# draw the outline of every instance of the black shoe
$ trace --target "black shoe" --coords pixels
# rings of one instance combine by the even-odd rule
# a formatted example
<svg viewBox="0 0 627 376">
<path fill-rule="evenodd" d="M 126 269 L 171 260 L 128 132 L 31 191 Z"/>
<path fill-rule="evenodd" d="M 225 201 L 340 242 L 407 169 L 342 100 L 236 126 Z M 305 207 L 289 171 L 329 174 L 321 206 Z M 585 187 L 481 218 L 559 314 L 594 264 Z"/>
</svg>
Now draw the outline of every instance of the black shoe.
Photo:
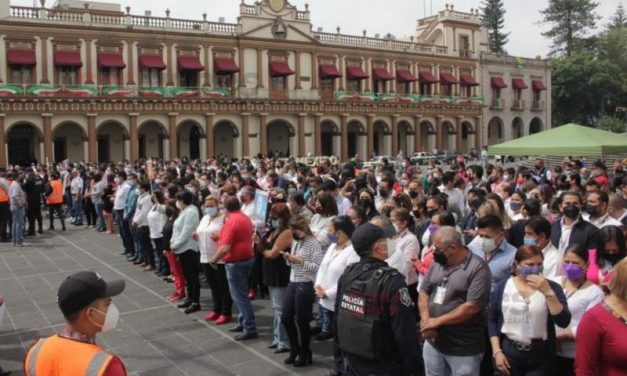
<svg viewBox="0 0 627 376">
<path fill-rule="evenodd" d="M 326 373 L 325 376 L 342 376 L 344 375 L 340 372 L 334 371 L 330 371 Z"/>
<path fill-rule="evenodd" d="M 244 341 L 258 338 L 258 333 L 256 332 L 252 333 L 242 333 L 238 335 L 237 335 L 233 338 L 237 341 Z"/>
<path fill-rule="evenodd" d="M 185 301 L 177 305 L 177 308 L 187 308 L 191 306 L 192 306 L 192 301 L 188 300 Z"/>
<path fill-rule="evenodd" d="M 299 354 L 298 358 L 293 364 L 294 367 L 302 367 L 307 366 L 312 364 L 312 355 L 311 351 L 304 352 L 300 351 L 302 352 Z"/>
<path fill-rule="evenodd" d="M 189 314 L 200 311 L 201 309 L 201 308 L 200 304 L 196 303 L 193 304 L 185 309 L 184 312 L 185 314 Z"/>
<path fill-rule="evenodd" d="M 50 231 L 55 231 L 55 228 L 51 226 L 47 229 Z"/>
<path fill-rule="evenodd" d="M 62 231 L 66 231 L 66 227 L 62 227 Z"/>
<path fill-rule="evenodd" d="M 321 333 L 322 331 L 322 329 L 320 327 L 316 326 L 312 328 L 311 329 L 311 335 L 316 335 Z"/>
<path fill-rule="evenodd" d="M 275 350 L 274 353 L 277 354 L 285 353 L 290 352 L 290 349 L 286 348 L 279 348 Z"/>
<path fill-rule="evenodd" d="M 333 334 L 328 332 L 322 332 L 316 336 L 315 339 L 317 341 L 325 341 L 333 338 Z"/>
<path fill-rule="evenodd" d="M 291 348 L 290 352 L 290 356 L 284 360 L 284 364 L 291 365 L 289 364 L 294 364 L 298 356 L 299 351 L 297 350 L 292 350 Z"/>
<path fill-rule="evenodd" d="M 235 333 L 239 333 L 243 332 L 243 327 L 239 326 L 234 326 L 236 327 L 229 328 L 228 331 L 231 332 Z"/>
<path fill-rule="evenodd" d="M 272 344 L 268 346 L 268 349 L 275 349 L 279 346 L 276 344 Z"/>
</svg>

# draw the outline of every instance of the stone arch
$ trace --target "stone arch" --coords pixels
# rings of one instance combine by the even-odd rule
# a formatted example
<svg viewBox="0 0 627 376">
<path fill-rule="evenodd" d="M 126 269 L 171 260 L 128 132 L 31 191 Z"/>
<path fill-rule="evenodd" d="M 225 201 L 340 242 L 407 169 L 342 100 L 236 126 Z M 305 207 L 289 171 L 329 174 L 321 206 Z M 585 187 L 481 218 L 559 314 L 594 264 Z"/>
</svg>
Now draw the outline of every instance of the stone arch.
<svg viewBox="0 0 627 376">
<path fill-rule="evenodd" d="M 544 126 L 542 121 L 539 117 L 534 117 L 531 121 L 529 127 L 529 134 L 533 134 L 538 133 L 544 130 Z"/>
<path fill-rule="evenodd" d="M 373 123 L 373 133 L 374 137 L 373 142 L 373 148 L 376 155 L 383 156 L 389 156 L 391 153 L 391 146 L 388 141 L 391 141 L 389 136 L 391 135 L 390 127 L 384 120 L 378 120 Z"/>
<path fill-rule="evenodd" d="M 516 117 L 512 120 L 511 131 L 511 135 L 512 139 L 514 139 L 519 138 L 524 136 L 524 124 L 521 118 L 520 117 Z"/>
<path fill-rule="evenodd" d="M 284 157 L 290 156 L 295 149 L 295 145 L 293 144 L 296 133 L 293 125 L 288 121 L 281 119 L 277 119 L 268 123 L 267 128 L 267 142 L 269 154 L 278 154 Z"/>
<path fill-rule="evenodd" d="M 85 142 L 88 138 L 85 128 L 75 121 L 64 121 L 57 124 L 52 131 L 53 148 L 52 153 L 54 162 L 59 162 L 68 159 L 74 161 L 85 160 Z"/>
<path fill-rule="evenodd" d="M 410 156 L 414 150 L 412 137 L 409 137 L 414 134 L 413 128 L 410 122 L 403 120 L 398 122 L 397 131 L 397 135 L 398 145 L 399 151 L 403 152 L 405 156 Z"/>
<path fill-rule="evenodd" d="M 504 126 L 504 122 L 500 117 L 496 116 L 491 118 L 488 124 L 487 134 L 488 140 L 488 145 L 492 145 L 503 142 Z"/>
<path fill-rule="evenodd" d="M 149 119 L 138 125 L 138 152 L 139 158 L 146 158 L 157 157 L 162 159 L 165 157 L 164 148 L 165 148 L 164 144 L 168 138 L 168 131 L 166 126 L 158 120 Z"/>
<path fill-rule="evenodd" d="M 43 137 L 41 130 L 35 124 L 24 121 L 19 121 L 12 124 L 7 128 L 5 137 L 8 151 L 8 163 L 15 165 L 29 165 L 35 162 L 42 162 L 42 153 L 41 148 Z"/>
<path fill-rule="evenodd" d="M 446 120 L 441 123 L 442 129 L 442 138 L 441 151 L 448 151 L 455 150 L 456 147 L 455 142 L 456 129 L 452 122 Z"/>
<path fill-rule="evenodd" d="M 130 149 L 129 136 L 126 127 L 118 121 L 114 120 L 105 120 L 98 125 L 96 132 L 97 136 L 98 162 L 108 162 L 112 161 L 116 162 L 125 159 L 128 154 L 127 149 Z"/>
<path fill-rule="evenodd" d="M 364 124 L 359 120 L 350 120 L 347 125 L 347 132 L 348 138 L 347 142 L 348 148 L 348 157 L 351 158 L 358 154 L 362 154 L 361 157 L 364 157 L 363 152 L 365 149 L 364 138 L 367 134 Z"/>
<path fill-rule="evenodd" d="M 338 125 L 334 122 L 330 120 L 325 120 L 321 123 L 320 128 L 321 139 L 320 142 L 322 155 L 327 156 L 336 155 L 337 153 L 338 143 L 340 132 Z"/>
<path fill-rule="evenodd" d="M 228 120 L 221 120 L 216 122 L 213 128 L 214 154 L 216 156 L 222 155 L 231 158 L 235 157 L 236 146 L 236 142 L 239 137 L 239 131 L 236 125 L 232 122 Z"/>
<path fill-rule="evenodd" d="M 429 152 L 433 150 L 434 145 L 431 139 L 433 138 L 436 133 L 434 125 L 429 121 L 425 120 L 420 123 L 418 127 L 418 131 L 420 135 L 420 145 L 416 145 L 416 149 L 420 148 L 420 151 Z"/>
<path fill-rule="evenodd" d="M 470 147 L 474 146 L 474 138 L 476 137 L 474 128 L 472 123 L 468 121 L 463 121 L 461 124 L 461 137 L 460 139 L 461 145 L 458 145 L 458 149 L 460 152 L 465 153 L 470 151 Z"/>
<path fill-rule="evenodd" d="M 194 120 L 188 119 L 178 123 L 177 128 L 177 146 L 179 157 L 188 157 L 188 159 L 193 160 L 198 159 L 202 157 L 203 142 L 201 140 L 206 137 L 204 130 L 201 124 Z"/>
</svg>

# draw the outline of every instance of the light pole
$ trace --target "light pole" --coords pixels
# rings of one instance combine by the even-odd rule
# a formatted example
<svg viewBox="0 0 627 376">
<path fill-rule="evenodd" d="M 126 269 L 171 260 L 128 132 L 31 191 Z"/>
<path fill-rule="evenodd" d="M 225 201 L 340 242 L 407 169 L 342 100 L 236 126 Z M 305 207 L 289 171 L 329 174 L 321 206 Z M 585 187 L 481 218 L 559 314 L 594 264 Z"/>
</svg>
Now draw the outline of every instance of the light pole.
<svg viewBox="0 0 627 376">
<path fill-rule="evenodd" d="M 601 106 L 602 104 L 601 112 L 601 116 L 604 116 L 605 114 L 605 101 L 607 98 L 607 104 L 609 107 L 610 103 L 610 96 L 608 95 L 606 95 L 602 97 L 602 101 Z"/>
</svg>

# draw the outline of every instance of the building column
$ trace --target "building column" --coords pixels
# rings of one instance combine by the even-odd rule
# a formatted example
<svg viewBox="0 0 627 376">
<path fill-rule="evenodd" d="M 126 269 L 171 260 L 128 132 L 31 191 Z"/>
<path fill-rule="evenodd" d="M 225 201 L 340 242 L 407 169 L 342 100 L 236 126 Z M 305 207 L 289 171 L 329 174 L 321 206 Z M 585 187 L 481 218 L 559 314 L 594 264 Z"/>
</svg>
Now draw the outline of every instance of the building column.
<svg viewBox="0 0 627 376">
<path fill-rule="evenodd" d="M 436 149 L 439 151 L 443 150 L 442 149 L 443 142 L 442 135 L 443 137 L 442 122 L 443 117 L 442 115 L 438 115 L 437 117 L 436 115 Z"/>
<path fill-rule="evenodd" d="M 374 136 L 374 119 L 375 115 L 373 114 L 368 114 L 367 117 L 367 154 L 365 157 L 367 161 L 372 152 L 373 154 L 374 148 L 373 149 L 374 142 L 373 144 Z"/>
<path fill-rule="evenodd" d="M 345 91 L 346 85 L 347 76 L 346 73 L 346 64 L 345 57 L 340 55 L 339 60 L 340 68 L 340 72 L 342 75 L 339 79 L 339 91 Z"/>
<path fill-rule="evenodd" d="M 408 94 L 419 94 L 418 87 L 418 81 L 413 81 L 415 82 L 410 83 L 410 93 Z M 418 78 L 419 72 L 417 68 L 417 66 L 415 62 L 411 62 L 410 67 L 410 71 L 414 76 L 414 77 Z"/>
<path fill-rule="evenodd" d="M 397 87 L 397 81 L 395 77 L 392 81 L 391 79 L 390 88 L 390 93 L 394 94 L 398 92 Z M 396 77 L 396 64 L 395 60 L 392 60 L 390 64 L 390 72 L 392 76 Z"/>
<path fill-rule="evenodd" d="M 482 116 L 476 116 L 475 119 L 475 147 L 479 153 L 481 152 L 483 144 L 483 129 L 482 120 L 483 120 Z"/>
<path fill-rule="evenodd" d="M 315 137 L 314 141 L 315 145 L 315 155 L 318 156 L 322 154 L 321 145 L 321 118 L 323 114 L 321 113 L 316 113 L 314 116 L 314 131 Z"/>
<path fill-rule="evenodd" d="M 206 45 L 202 47 L 204 48 L 203 49 L 205 64 L 205 68 L 204 72 L 205 78 L 204 86 L 213 86 L 212 81 L 212 75 L 214 71 L 214 68 L 212 63 L 211 54 L 211 47 Z"/>
<path fill-rule="evenodd" d="M 241 157 L 248 157 L 249 155 L 249 121 L 250 113 L 243 113 L 241 114 L 242 126 L 242 153 Z"/>
<path fill-rule="evenodd" d="M 262 89 L 264 88 L 263 81 L 263 63 L 262 65 L 263 59 L 263 49 L 261 48 L 257 48 L 257 87 L 258 89 Z M 242 71 L 245 67 L 239 67 Z"/>
<path fill-rule="evenodd" d="M 5 117 L 6 115 L 2 113 L 1 115 L 0 113 L 0 149 L 1 147 L 0 154 L 0 165 L 3 166 L 7 166 L 6 150 L 5 131 Z"/>
<path fill-rule="evenodd" d="M 298 126 L 298 154 L 301 158 L 306 156 L 305 149 L 305 123 L 307 114 L 305 113 L 299 113 Z"/>
<path fill-rule="evenodd" d="M 139 113 L 129 113 L 130 135 L 130 161 L 133 162 L 139 160 L 139 150 L 138 131 L 137 127 L 138 117 Z"/>
<path fill-rule="evenodd" d="M 341 117 L 341 154 L 340 158 L 341 162 L 344 162 L 348 160 L 348 134 L 347 130 L 348 126 L 348 118 L 349 114 L 342 114 Z"/>
<path fill-rule="evenodd" d="M 268 150 L 267 127 L 267 118 L 268 114 L 266 113 L 261 113 L 259 114 L 260 142 L 261 148 L 261 152 L 264 156 L 268 154 Z"/>
<path fill-rule="evenodd" d="M 90 39 L 85 39 L 86 53 L 86 63 L 85 67 L 86 71 L 85 70 L 86 77 L 85 84 L 88 85 L 92 85 L 94 84 L 93 80 L 92 59 L 92 40 Z"/>
<path fill-rule="evenodd" d="M 440 78 L 440 73 L 439 64 L 436 64 L 433 71 L 435 76 L 439 81 Z M 434 95 L 438 95 L 440 94 L 441 84 L 439 83 L 437 83 L 433 85 L 435 85 L 435 89 L 432 94 Z"/>
<path fill-rule="evenodd" d="M 46 37 L 40 39 L 41 46 L 42 64 L 42 75 L 40 83 L 43 84 L 50 84 L 48 73 L 48 38 Z"/>
<path fill-rule="evenodd" d="M 135 73 L 134 54 L 135 46 L 134 41 L 131 40 L 127 42 L 128 61 L 126 62 L 128 71 L 128 76 L 126 85 L 135 85 L 134 77 Z"/>
<path fill-rule="evenodd" d="M 41 114 L 43 121 L 43 141 L 44 145 L 43 146 L 44 152 L 43 159 L 46 161 L 53 161 L 52 148 L 52 136 L 51 121 L 53 114 L 51 113 L 43 113 Z"/>
<path fill-rule="evenodd" d="M 463 116 L 456 116 L 456 144 L 454 150 L 456 150 L 460 152 L 460 153 L 464 153 L 464 151 L 460 149 L 462 144 L 462 122 Z"/>
<path fill-rule="evenodd" d="M 206 143 L 206 157 L 209 158 L 213 157 L 215 152 L 214 149 L 214 134 L 213 130 L 214 124 L 214 113 L 206 113 L 205 115 Z"/>
<path fill-rule="evenodd" d="M 398 153 L 399 140 L 398 139 L 398 120 L 399 116 L 397 115 L 392 115 L 391 129 L 392 135 L 392 156 L 394 156 L 395 157 Z"/>
<path fill-rule="evenodd" d="M 301 80 L 301 52 L 296 50 L 295 55 L 295 89 L 298 90 L 302 89 Z"/>
<path fill-rule="evenodd" d="M 178 145 L 176 124 L 178 113 L 168 113 L 168 125 L 169 131 L 168 129 L 169 137 L 169 160 L 172 160 L 178 157 Z"/>
<path fill-rule="evenodd" d="M 168 80 L 166 84 L 168 86 L 174 86 L 176 69 L 175 49 L 174 45 L 170 44 L 166 44 L 166 49 L 168 58 L 167 69 L 168 76 Z"/>
<path fill-rule="evenodd" d="M 241 46 L 238 46 L 238 65 L 240 69 L 241 70 L 237 73 L 238 75 L 239 87 L 241 88 L 245 88 L 246 84 L 243 73 L 244 73 L 245 69 L 245 54 L 244 50 Z"/>
<path fill-rule="evenodd" d="M 365 62 L 365 71 L 366 73 L 369 77 L 365 79 L 365 86 L 363 89 L 364 92 L 370 92 L 371 90 L 372 74 L 371 63 L 371 59 L 367 58 Z"/>
<path fill-rule="evenodd" d="M 318 58 L 318 54 L 319 53 L 315 52 L 312 55 L 312 65 L 311 63 L 312 68 L 311 75 L 312 79 L 311 84 L 311 89 L 314 90 L 318 90 L 319 79 L 318 78 L 319 69 L 318 65 L 319 63 Z"/>
<path fill-rule="evenodd" d="M 88 133 L 88 154 L 87 159 L 91 162 L 98 162 L 97 138 L 96 121 L 97 114 L 93 113 L 87 113 Z"/>
<path fill-rule="evenodd" d="M 421 147 L 421 139 L 425 136 L 421 134 L 421 129 L 420 125 L 421 119 L 421 115 L 414 115 L 414 149 L 415 151 L 419 151 L 419 147 Z"/>
</svg>

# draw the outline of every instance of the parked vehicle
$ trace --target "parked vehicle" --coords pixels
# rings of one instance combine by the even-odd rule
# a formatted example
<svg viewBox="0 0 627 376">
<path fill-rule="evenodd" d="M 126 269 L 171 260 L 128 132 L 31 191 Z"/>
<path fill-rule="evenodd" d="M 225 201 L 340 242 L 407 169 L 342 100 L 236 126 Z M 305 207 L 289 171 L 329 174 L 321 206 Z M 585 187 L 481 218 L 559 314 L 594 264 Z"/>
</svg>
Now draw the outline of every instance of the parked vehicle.
<svg viewBox="0 0 627 376">
<path fill-rule="evenodd" d="M 426 164 L 436 159 L 436 156 L 426 152 L 414 152 L 410 158 L 411 163 L 417 165 L 421 165 Z"/>
</svg>

